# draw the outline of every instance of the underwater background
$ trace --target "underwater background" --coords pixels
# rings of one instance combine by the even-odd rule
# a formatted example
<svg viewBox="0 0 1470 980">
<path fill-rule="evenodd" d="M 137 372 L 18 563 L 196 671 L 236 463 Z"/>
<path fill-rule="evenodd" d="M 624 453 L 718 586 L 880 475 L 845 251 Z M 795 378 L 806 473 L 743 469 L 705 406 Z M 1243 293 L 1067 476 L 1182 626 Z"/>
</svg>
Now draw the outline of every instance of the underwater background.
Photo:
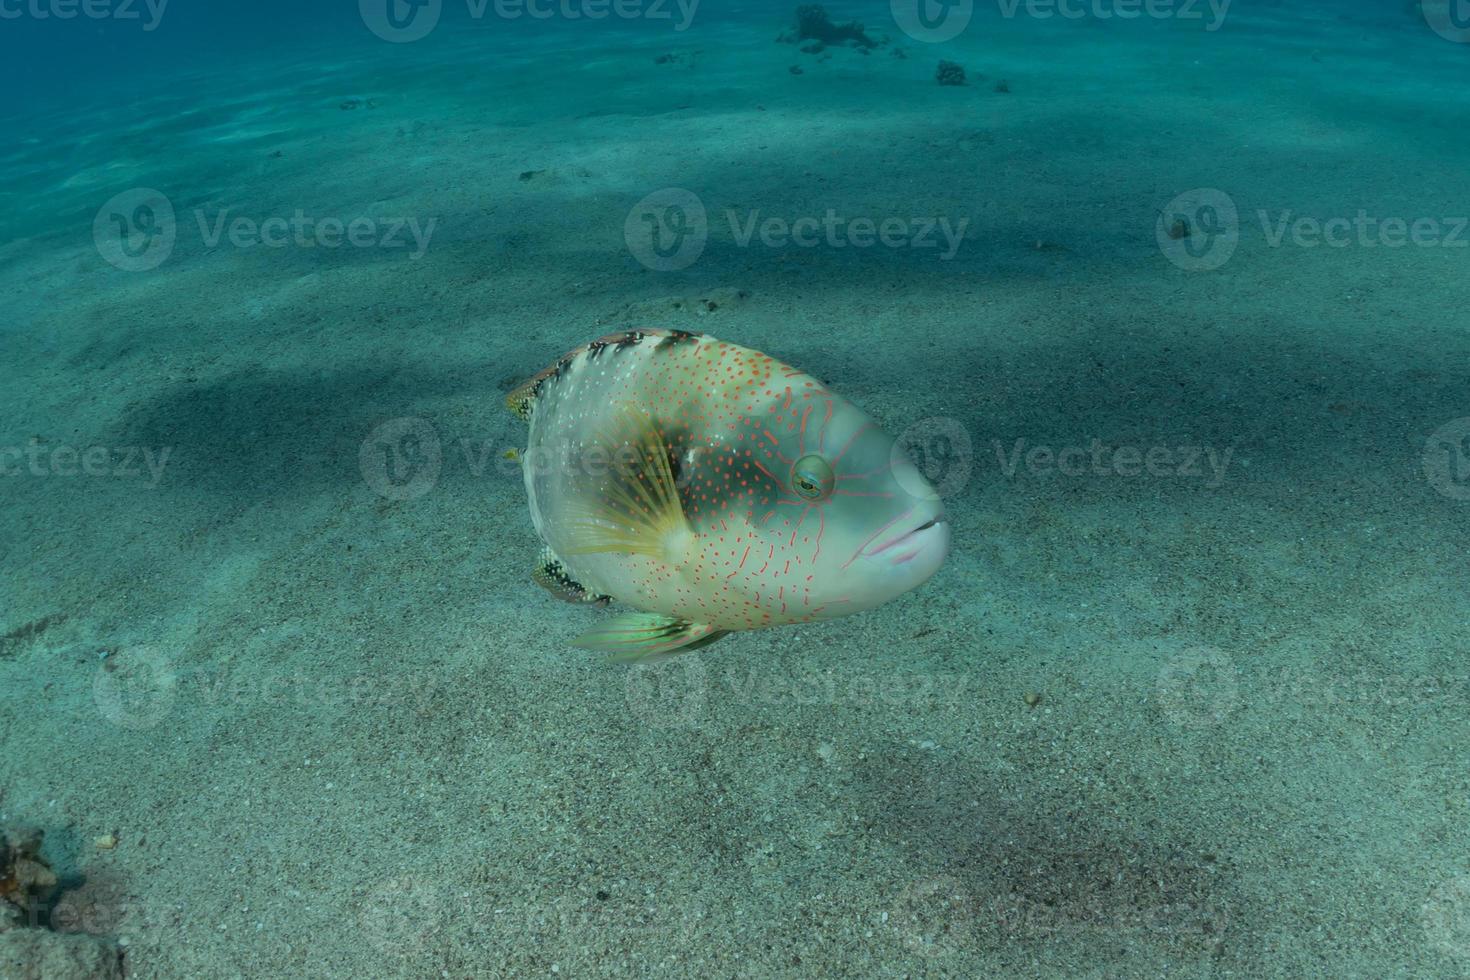
<svg viewBox="0 0 1470 980">
<path fill-rule="evenodd" d="M 0 977 L 1470 977 L 1470 568 L 1470 8 L 1461 1 L 894 0 L 893 4 L 615 0 L 272 2 L 0 0 L 0 828 Z M 514 455 L 526 432 L 501 404 L 507 391 L 580 343 L 639 326 L 699 331 L 757 349 L 819 377 L 902 439 L 945 497 L 954 550 L 928 584 L 876 610 L 826 623 L 748 632 L 666 662 L 628 667 L 568 646 L 602 611 L 561 604 L 530 581 L 538 543 Z"/>
</svg>

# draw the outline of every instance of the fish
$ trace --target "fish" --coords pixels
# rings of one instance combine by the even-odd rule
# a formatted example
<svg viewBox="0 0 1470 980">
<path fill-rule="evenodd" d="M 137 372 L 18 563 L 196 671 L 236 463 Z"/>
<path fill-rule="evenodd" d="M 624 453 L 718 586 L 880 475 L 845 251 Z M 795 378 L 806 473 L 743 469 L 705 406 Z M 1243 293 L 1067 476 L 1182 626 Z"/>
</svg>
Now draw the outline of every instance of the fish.
<svg viewBox="0 0 1470 980">
<path fill-rule="evenodd" d="M 644 661 L 700 648 L 732 632 L 817 622 L 870 610 L 920 586 L 940 568 L 950 549 L 950 526 L 940 496 L 898 443 L 865 413 L 815 378 L 764 353 L 706 335 L 677 330 L 638 329 L 605 336 L 575 349 L 506 394 L 505 407 L 529 425 L 527 445 L 519 454 L 533 525 L 544 546 L 533 567 L 532 580 L 563 601 L 631 606 L 571 640 L 573 646 L 605 652 L 615 660 Z"/>
</svg>

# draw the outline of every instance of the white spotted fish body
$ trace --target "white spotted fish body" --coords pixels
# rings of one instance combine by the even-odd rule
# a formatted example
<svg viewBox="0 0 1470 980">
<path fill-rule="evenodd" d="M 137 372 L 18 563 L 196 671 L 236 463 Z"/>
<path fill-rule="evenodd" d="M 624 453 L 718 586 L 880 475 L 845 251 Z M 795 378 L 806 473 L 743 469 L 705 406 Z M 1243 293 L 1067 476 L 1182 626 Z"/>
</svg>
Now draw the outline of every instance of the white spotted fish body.
<svg viewBox="0 0 1470 980">
<path fill-rule="evenodd" d="M 533 521 L 546 547 L 536 579 L 564 598 L 589 600 L 608 597 L 641 611 L 614 617 L 574 642 L 636 659 L 695 647 L 729 632 L 827 619 L 872 608 L 920 585 L 938 569 L 947 554 L 950 533 L 935 490 L 868 416 L 815 379 L 762 353 L 707 336 L 648 329 L 605 337 L 570 353 L 507 396 L 507 405 L 531 425 L 522 462 Z"/>
</svg>

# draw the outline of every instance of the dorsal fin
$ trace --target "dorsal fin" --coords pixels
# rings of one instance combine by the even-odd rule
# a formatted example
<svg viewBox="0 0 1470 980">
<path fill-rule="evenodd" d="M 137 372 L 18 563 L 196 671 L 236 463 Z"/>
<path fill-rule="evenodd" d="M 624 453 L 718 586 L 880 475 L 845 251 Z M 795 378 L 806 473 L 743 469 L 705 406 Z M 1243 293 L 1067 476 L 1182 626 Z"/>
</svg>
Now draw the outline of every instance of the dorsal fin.
<svg viewBox="0 0 1470 980">
<path fill-rule="evenodd" d="M 517 386 L 506 395 L 505 404 L 508 410 L 518 418 L 524 421 L 529 421 L 533 412 L 535 397 L 544 378 L 544 374 L 539 374 Z"/>
<path fill-rule="evenodd" d="M 619 351 L 642 343 L 645 339 L 654 338 L 662 346 L 698 341 L 698 335 L 676 330 L 642 329 L 624 331 L 603 336 L 578 347 L 559 358 L 552 364 L 516 387 L 505 397 L 505 404 L 512 414 L 524 421 L 529 421 L 533 413 L 537 396 L 547 379 L 557 376 L 569 366 L 575 358 L 585 352 L 595 358 L 608 349 Z"/>
</svg>

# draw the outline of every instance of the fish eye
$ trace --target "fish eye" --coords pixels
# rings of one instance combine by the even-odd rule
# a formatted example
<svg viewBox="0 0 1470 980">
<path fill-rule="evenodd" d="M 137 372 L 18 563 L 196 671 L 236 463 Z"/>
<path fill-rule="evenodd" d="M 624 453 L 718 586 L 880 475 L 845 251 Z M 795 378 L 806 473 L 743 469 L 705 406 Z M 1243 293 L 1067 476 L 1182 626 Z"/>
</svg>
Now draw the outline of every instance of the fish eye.
<svg viewBox="0 0 1470 980">
<path fill-rule="evenodd" d="M 799 496 L 809 500 L 821 500 L 830 495 L 836 482 L 831 466 L 822 456 L 813 454 L 800 458 L 792 468 L 792 485 Z"/>
</svg>

